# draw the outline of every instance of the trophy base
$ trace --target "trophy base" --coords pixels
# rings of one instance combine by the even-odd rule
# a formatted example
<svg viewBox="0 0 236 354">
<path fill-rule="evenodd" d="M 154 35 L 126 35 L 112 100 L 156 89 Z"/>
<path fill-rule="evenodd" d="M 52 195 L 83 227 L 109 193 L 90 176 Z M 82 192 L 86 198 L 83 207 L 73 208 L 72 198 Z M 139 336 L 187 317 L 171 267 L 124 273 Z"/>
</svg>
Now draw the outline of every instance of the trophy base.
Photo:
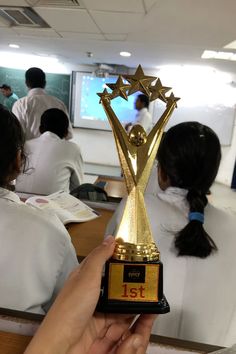
<svg viewBox="0 0 236 354">
<path fill-rule="evenodd" d="M 169 305 L 163 293 L 163 267 L 161 261 L 149 262 L 127 262 L 111 259 L 106 262 L 105 270 L 105 274 L 102 280 L 101 291 L 100 297 L 96 309 L 99 312 L 109 313 L 138 314 L 164 314 L 170 311 Z"/>
<path fill-rule="evenodd" d="M 165 297 L 163 296 L 162 300 L 154 303 L 146 302 L 139 303 L 135 302 L 129 302 L 112 300 L 104 299 L 101 296 L 100 298 L 96 308 L 96 311 L 104 313 L 108 313 L 131 314 L 164 314 L 170 312 L 170 308 L 168 303 Z"/>
</svg>

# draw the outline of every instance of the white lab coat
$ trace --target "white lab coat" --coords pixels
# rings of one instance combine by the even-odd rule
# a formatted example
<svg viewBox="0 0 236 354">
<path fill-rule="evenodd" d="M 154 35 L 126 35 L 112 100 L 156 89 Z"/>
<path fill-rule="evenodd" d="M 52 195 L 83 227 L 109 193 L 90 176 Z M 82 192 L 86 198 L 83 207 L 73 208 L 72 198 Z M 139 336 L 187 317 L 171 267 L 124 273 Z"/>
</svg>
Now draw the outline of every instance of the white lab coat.
<svg viewBox="0 0 236 354">
<path fill-rule="evenodd" d="M 60 139 L 56 134 L 50 132 L 46 132 L 38 138 L 27 141 L 25 145 L 25 151 L 27 158 L 28 156 L 27 167 L 28 171 L 18 176 L 16 183 L 16 191 L 20 192 L 24 192 L 32 194 L 40 194 L 47 195 L 62 190 L 69 192 L 80 185 L 83 179 L 83 161 L 79 146 L 73 142 Z"/>
<path fill-rule="evenodd" d="M 78 264 L 74 248 L 69 235 L 63 225 L 56 216 L 26 205 L 22 203 L 17 195 L 4 189 L 0 188 L 0 298 L 0 307 L 43 314 L 47 311 L 70 273 Z"/>
<path fill-rule="evenodd" d="M 12 112 L 13 112 L 20 122 L 24 132 L 26 136 L 26 140 L 34 139 L 40 136 L 39 128 L 42 114 L 48 109 L 55 108 L 61 109 L 63 111 L 68 115 L 67 109 L 64 103 L 57 98 L 53 96 L 47 94 L 45 90 L 41 88 L 36 88 L 29 90 L 28 95 L 16 101 L 12 108 Z M 69 120 L 69 131 L 67 139 L 71 139 L 73 136 L 71 123 Z"/>
<path fill-rule="evenodd" d="M 174 235 L 187 224 L 189 208 L 186 199 L 186 191 L 178 188 L 169 187 L 165 192 L 159 191 L 157 196 L 147 194 L 145 198 L 146 206 L 149 217 L 154 238 L 160 250 L 162 260 L 164 267 L 164 291 L 170 305 L 171 310 L 169 314 L 158 316 L 153 332 L 163 336 L 177 337 L 182 339 L 226 346 L 231 345 L 236 342 L 236 259 L 235 255 L 236 249 L 236 217 L 210 205 L 205 208 L 205 229 L 214 240 L 218 248 L 218 252 L 205 259 L 201 259 L 193 257 L 177 257 L 174 245 Z M 123 200 L 106 229 L 106 234 L 113 234 L 121 218 L 124 202 Z"/>
<path fill-rule="evenodd" d="M 137 125 L 138 124 L 142 126 L 148 135 L 151 130 L 153 126 L 151 114 L 149 112 L 147 108 L 142 108 L 141 110 L 137 112 L 135 120 L 133 124 L 133 125 Z"/>
</svg>

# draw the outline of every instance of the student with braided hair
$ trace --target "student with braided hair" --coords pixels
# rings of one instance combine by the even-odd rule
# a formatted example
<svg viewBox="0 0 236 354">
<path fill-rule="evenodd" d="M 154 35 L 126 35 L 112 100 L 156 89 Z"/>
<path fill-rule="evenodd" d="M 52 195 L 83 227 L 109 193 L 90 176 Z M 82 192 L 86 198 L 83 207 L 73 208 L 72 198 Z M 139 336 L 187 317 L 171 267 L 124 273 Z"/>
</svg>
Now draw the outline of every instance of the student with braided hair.
<svg viewBox="0 0 236 354">
<path fill-rule="evenodd" d="M 236 217 L 214 207 L 208 202 L 207 193 L 216 178 L 221 158 L 220 142 L 216 134 L 208 127 L 196 122 L 185 122 L 177 125 L 169 129 L 163 139 L 158 152 L 158 177 L 159 190 L 156 195 L 150 193 L 150 185 L 145 197 L 145 202 L 151 225 L 153 236 L 159 249 L 164 267 L 164 292 L 170 304 L 171 309 L 170 313 L 164 316 L 159 316 L 156 325 L 156 330 L 159 335 L 178 337 L 183 339 L 226 346 L 236 343 L 236 284 L 235 279 L 236 259 L 235 255 L 236 245 Z M 122 201 L 107 228 L 107 234 L 113 234 L 122 215 L 124 203 Z"/>
</svg>

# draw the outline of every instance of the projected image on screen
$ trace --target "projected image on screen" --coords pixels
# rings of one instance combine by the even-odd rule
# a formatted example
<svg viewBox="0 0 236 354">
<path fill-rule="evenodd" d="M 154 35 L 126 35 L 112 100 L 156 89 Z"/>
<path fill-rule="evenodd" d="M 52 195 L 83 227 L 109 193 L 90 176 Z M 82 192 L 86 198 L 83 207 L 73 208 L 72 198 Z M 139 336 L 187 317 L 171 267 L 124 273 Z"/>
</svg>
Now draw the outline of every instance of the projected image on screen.
<svg viewBox="0 0 236 354">
<path fill-rule="evenodd" d="M 81 95 L 80 116 L 82 119 L 107 122 L 107 118 L 101 104 L 99 104 L 99 98 L 97 95 L 98 92 L 102 92 L 106 87 L 108 91 L 112 91 L 106 86 L 106 83 L 115 83 L 118 78 L 114 76 L 106 78 L 102 78 L 94 77 L 90 75 L 83 75 L 82 80 Z M 120 97 L 118 97 L 111 102 L 112 107 L 119 119 L 121 123 L 133 122 L 135 118 L 136 112 L 134 107 L 134 103 L 137 95 L 138 94 L 129 96 L 128 102 Z"/>
</svg>

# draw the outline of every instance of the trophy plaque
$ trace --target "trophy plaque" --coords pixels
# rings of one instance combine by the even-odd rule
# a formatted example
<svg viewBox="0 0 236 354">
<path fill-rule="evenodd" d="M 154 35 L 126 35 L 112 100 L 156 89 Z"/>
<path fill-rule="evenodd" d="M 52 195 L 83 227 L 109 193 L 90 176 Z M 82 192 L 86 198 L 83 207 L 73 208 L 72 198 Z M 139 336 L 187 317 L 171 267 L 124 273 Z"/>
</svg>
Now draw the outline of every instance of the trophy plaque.
<svg viewBox="0 0 236 354">
<path fill-rule="evenodd" d="M 172 92 L 168 98 L 166 94 L 171 88 L 162 86 L 161 80 L 154 77 L 145 75 L 141 66 L 139 65 L 134 75 L 120 75 L 115 83 L 106 85 L 113 91 L 109 93 L 106 88 L 102 93 L 98 93 L 112 129 L 128 194 L 121 220 L 115 232 L 116 246 L 112 258 L 106 263 L 104 276 L 102 282 L 101 293 L 96 310 L 101 312 L 138 314 L 143 313 L 169 313 L 169 305 L 163 293 L 163 266 L 160 260 L 160 253 L 154 241 L 145 206 L 144 194 L 157 153 L 164 129 L 170 117 L 177 105 L 177 99 Z M 128 134 L 117 117 L 111 106 L 111 101 L 119 96 L 128 101 L 128 96 L 136 92 L 141 92 L 148 96 L 151 102 L 160 98 L 166 105 L 166 109 L 148 135 L 141 125 L 134 125 Z M 151 84 L 156 80 L 155 85 Z"/>
</svg>

